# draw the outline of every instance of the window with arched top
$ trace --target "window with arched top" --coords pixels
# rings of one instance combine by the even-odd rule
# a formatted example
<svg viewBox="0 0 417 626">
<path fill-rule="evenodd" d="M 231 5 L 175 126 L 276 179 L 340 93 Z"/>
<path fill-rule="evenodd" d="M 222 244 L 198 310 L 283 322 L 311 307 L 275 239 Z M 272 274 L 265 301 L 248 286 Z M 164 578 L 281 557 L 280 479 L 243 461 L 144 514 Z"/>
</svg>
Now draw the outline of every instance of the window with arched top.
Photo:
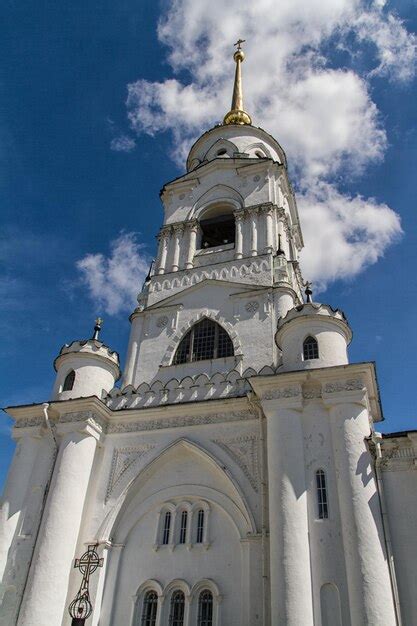
<svg viewBox="0 0 417 626">
<path fill-rule="evenodd" d="M 144 598 L 142 611 L 141 622 L 140 621 L 141 626 L 156 626 L 156 622 L 158 607 L 158 594 L 152 590 L 147 592 Z"/>
<path fill-rule="evenodd" d="M 201 248 L 203 249 L 235 243 L 235 220 L 232 206 L 215 206 L 205 212 L 199 222 L 201 234 Z"/>
<path fill-rule="evenodd" d="M 303 346 L 303 356 L 304 360 L 310 360 L 319 358 L 319 354 L 318 343 L 314 337 L 310 336 L 305 339 Z"/>
<path fill-rule="evenodd" d="M 185 595 L 181 590 L 177 590 L 172 593 L 170 607 L 169 626 L 184 626 L 185 602 Z"/>
<path fill-rule="evenodd" d="M 213 595 L 211 591 L 206 589 L 200 593 L 198 603 L 198 626 L 213 626 Z"/>
<path fill-rule="evenodd" d="M 328 501 L 326 481 L 326 476 L 324 470 L 320 469 L 316 471 L 316 491 L 317 495 L 318 515 L 318 519 L 328 519 Z"/>
<path fill-rule="evenodd" d="M 75 371 L 71 370 L 67 375 L 64 381 L 63 388 L 62 386 L 62 391 L 68 391 L 72 390 L 74 385 L 75 379 Z"/>
<path fill-rule="evenodd" d="M 170 538 L 171 522 L 171 518 L 172 516 L 170 510 L 165 513 L 164 521 L 162 537 L 162 545 L 168 545 L 169 543 Z"/>
<path fill-rule="evenodd" d="M 173 362 L 174 365 L 189 362 L 193 362 L 202 360 L 228 357 L 234 355 L 233 344 L 227 332 L 217 323 L 205 317 L 203 320 L 195 324 L 182 339 L 176 351 Z"/>
<path fill-rule="evenodd" d="M 181 513 L 180 527 L 179 542 L 181 544 L 185 544 L 187 539 L 187 534 L 188 516 L 188 512 L 184 510 Z"/>
<path fill-rule="evenodd" d="M 204 537 L 205 512 L 204 509 L 199 509 L 201 510 L 198 510 L 197 518 L 196 539 L 196 543 L 203 543 Z"/>
</svg>

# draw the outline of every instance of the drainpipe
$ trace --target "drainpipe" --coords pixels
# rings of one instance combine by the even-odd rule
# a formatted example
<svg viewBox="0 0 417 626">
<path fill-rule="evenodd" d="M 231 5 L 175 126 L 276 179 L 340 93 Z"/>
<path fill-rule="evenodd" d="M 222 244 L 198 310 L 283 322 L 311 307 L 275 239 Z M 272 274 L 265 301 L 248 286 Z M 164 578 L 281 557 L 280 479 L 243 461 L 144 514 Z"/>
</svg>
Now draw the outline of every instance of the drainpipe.
<svg viewBox="0 0 417 626">
<path fill-rule="evenodd" d="M 51 482 L 55 467 L 59 446 L 56 438 L 55 427 L 51 422 L 48 412 L 49 407 L 49 403 L 42 403 L 45 425 L 52 438 L 54 447 L 52 463 L 48 479 L 46 484 L 41 507 L 38 525 L 35 534 L 35 540 L 33 544 L 32 551 L 23 588 L 17 614 L 17 624 L 19 620 L 21 607 L 26 590 L 33 559 L 37 543 L 44 512 L 46 502 L 50 487 Z"/>
<path fill-rule="evenodd" d="M 399 596 L 394 557 L 392 549 L 392 543 L 383 484 L 381 467 L 382 461 L 382 455 L 381 444 L 383 439 L 381 434 L 373 430 L 372 432 L 371 439 L 375 447 L 375 456 L 374 463 L 377 486 L 382 517 L 382 522 L 384 534 L 392 591 L 394 600 L 394 604 L 396 616 L 397 626 L 402 626 L 401 614 Z"/>
<path fill-rule="evenodd" d="M 268 520 L 268 502 L 267 485 L 266 446 L 266 435 L 265 430 L 266 420 L 258 399 L 253 392 L 248 392 L 247 396 L 249 403 L 258 415 L 259 425 L 260 455 L 260 467 L 261 511 L 261 538 L 262 560 L 263 611 L 263 622 L 265 626 L 270 625 L 270 620 L 269 613 L 270 609 L 269 596 L 269 571 Z"/>
</svg>

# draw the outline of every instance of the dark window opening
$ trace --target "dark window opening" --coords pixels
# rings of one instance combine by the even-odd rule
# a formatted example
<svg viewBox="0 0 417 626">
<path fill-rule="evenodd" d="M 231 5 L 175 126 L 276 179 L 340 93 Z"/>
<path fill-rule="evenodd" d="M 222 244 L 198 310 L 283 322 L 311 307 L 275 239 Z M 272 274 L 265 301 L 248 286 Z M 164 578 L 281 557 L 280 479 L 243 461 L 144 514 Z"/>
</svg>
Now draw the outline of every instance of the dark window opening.
<svg viewBox="0 0 417 626">
<path fill-rule="evenodd" d="M 226 154 L 227 154 L 227 150 L 224 148 L 222 148 L 217 151 L 217 156 L 222 156 Z"/>
<path fill-rule="evenodd" d="M 73 618 L 71 622 L 71 626 L 85 626 L 86 620 L 83 618 Z"/>
<path fill-rule="evenodd" d="M 158 603 L 158 597 L 156 591 L 149 591 L 146 595 L 144 601 L 141 622 L 141 626 L 155 626 L 156 622 Z"/>
<path fill-rule="evenodd" d="M 67 391 L 72 390 L 74 385 L 75 379 L 75 371 L 71 370 L 67 375 L 64 381 L 62 391 Z"/>
<path fill-rule="evenodd" d="M 206 248 L 235 243 L 235 221 L 233 215 L 229 214 L 227 215 L 219 216 L 204 220 L 201 220 L 200 225 L 202 232 L 202 240 L 201 247 Z"/>
<path fill-rule="evenodd" d="M 181 515 L 181 524 L 179 542 L 181 544 L 185 544 L 186 542 L 187 526 L 188 515 L 187 511 L 183 511 Z"/>
<path fill-rule="evenodd" d="M 184 622 L 185 604 L 185 597 L 183 591 L 175 591 L 172 596 L 171 601 L 169 623 L 170 626 L 183 626 Z"/>
<path fill-rule="evenodd" d="M 305 340 L 303 344 L 303 356 L 304 360 L 319 359 L 318 341 L 313 337 L 309 336 Z"/>
<path fill-rule="evenodd" d="M 318 519 L 328 519 L 328 503 L 327 496 L 326 479 L 324 471 L 320 469 L 316 473 L 316 484 L 318 504 Z"/>
<path fill-rule="evenodd" d="M 217 323 L 206 318 L 194 325 L 190 331 L 183 337 L 176 351 L 173 363 L 174 365 L 189 362 L 233 356 L 234 352 L 233 348 L 233 344 L 227 332 Z"/>
<path fill-rule="evenodd" d="M 203 543 L 204 535 L 204 520 L 205 516 L 203 508 L 198 511 L 197 525 L 196 542 L 197 543 Z"/>
<path fill-rule="evenodd" d="M 198 614 L 198 626 L 213 626 L 213 595 L 209 590 L 205 590 L 200 593 L 199 599 Z"/>
<path fill-rule="evenodd" d="M 167 511 L 165 515 L 163 533 L 162 544 L 164 545 L 168 545 L 169 543 L 170 534 L 171 518 L 171 512 Z"/>
</svg>

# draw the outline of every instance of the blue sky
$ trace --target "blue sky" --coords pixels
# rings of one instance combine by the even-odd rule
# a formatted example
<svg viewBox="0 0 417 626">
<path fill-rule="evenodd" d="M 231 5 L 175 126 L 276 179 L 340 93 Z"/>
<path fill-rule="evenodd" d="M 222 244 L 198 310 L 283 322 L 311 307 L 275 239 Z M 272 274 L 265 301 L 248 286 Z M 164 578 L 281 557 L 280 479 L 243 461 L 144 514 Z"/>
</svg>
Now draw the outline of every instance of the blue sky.
<svg viewBox="0 0 417 626">
<path fill-rule="evenodd" d="M 244 74 L 247 108 L 257 124 L 273 133 L 287 152 L 307 243 L 302 270 L 321 290 L 319 299 L 345 310 L 354 333 L 350 361 L 376 360 L 385 418 L 382 431 L 417 428 L 413 391 L 417 337 L 415 330 L 416 289 L 416 127 L 415 34 L 417 27 L 417 6 L 410 0 L 385 2 L 360 0 L 282 1 L 212 3 L 209 16 L 203 3 L 180 0 L 172 2 L 85 0 L 68 3 L 28 0 L 24 3 L 6 2 L 2 8 L 0 47 L 0 182 L 2 227 L 0 238 L 1 337 L 3 374 L 0 381 L 2 406 L 47 401 L 54 381 L 53 361 L 63 343 L 90 335 L 96 314 L 106 318 L 102 338 L 124 358 L 129 332 L 128 315 L 149 261 L 155 251 L 155 237 L 163 217 L 158 193 L 163 184 L 183 172 L 181 164 L 192 139 L 219 120 L 229 108 L 232 76 L 231 45 L 240 35 L 248 40 Z M 3 414 L 0 429 L 0 482 L 13 453 L 9 420 Z"/>
</svg>

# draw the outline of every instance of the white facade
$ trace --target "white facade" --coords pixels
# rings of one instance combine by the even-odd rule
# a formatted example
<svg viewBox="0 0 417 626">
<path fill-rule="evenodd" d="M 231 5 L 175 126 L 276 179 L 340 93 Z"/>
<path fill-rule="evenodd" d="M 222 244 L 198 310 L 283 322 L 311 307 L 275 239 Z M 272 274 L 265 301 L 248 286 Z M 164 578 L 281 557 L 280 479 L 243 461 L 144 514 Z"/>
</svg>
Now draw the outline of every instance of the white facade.
<svg viewBox="0 0 417 626">
<path fill-rule="evenodd" d="M 411 626 L 417 623 L 417 545 L 413 538 L 417 521 L 417 433 L 401 433 L 380 437 L 373 425 L 382 419 L 374 367 L 371 363 L 349 364 L 347 349 L 352 335 L 344 315 L 328 306 L 303 301 L 303 283 L 297 259 L 303 243 L 295 200 L 287 175 L 285 155 L 276 141 L 260 128 L 234 124 L 218 126 L 203 135 L 190 150 L 186 174 L 163 187 L 164 218 L 153 275 L 146 281 L 131 317 L 131 335 L 120 387 L 114 387 L 119 375 L 118 357 L 97 338 L 65 345 L 56 361 L 57 377 L 49 404 L 11 407 L 17 446 L 2 502 L 0 548 L 1 626 L 68 626 L 72 623 L 68 608 L 80 588 L 82 574 L 73 564 L 93 543 L 104 563 L 91 574 L 89 590 L 93 611 L 85 623 L 94 626 L 184 625 L 225 626 Z M 216 244 L 218 233 L 229 233 Z"/>
</svg>

